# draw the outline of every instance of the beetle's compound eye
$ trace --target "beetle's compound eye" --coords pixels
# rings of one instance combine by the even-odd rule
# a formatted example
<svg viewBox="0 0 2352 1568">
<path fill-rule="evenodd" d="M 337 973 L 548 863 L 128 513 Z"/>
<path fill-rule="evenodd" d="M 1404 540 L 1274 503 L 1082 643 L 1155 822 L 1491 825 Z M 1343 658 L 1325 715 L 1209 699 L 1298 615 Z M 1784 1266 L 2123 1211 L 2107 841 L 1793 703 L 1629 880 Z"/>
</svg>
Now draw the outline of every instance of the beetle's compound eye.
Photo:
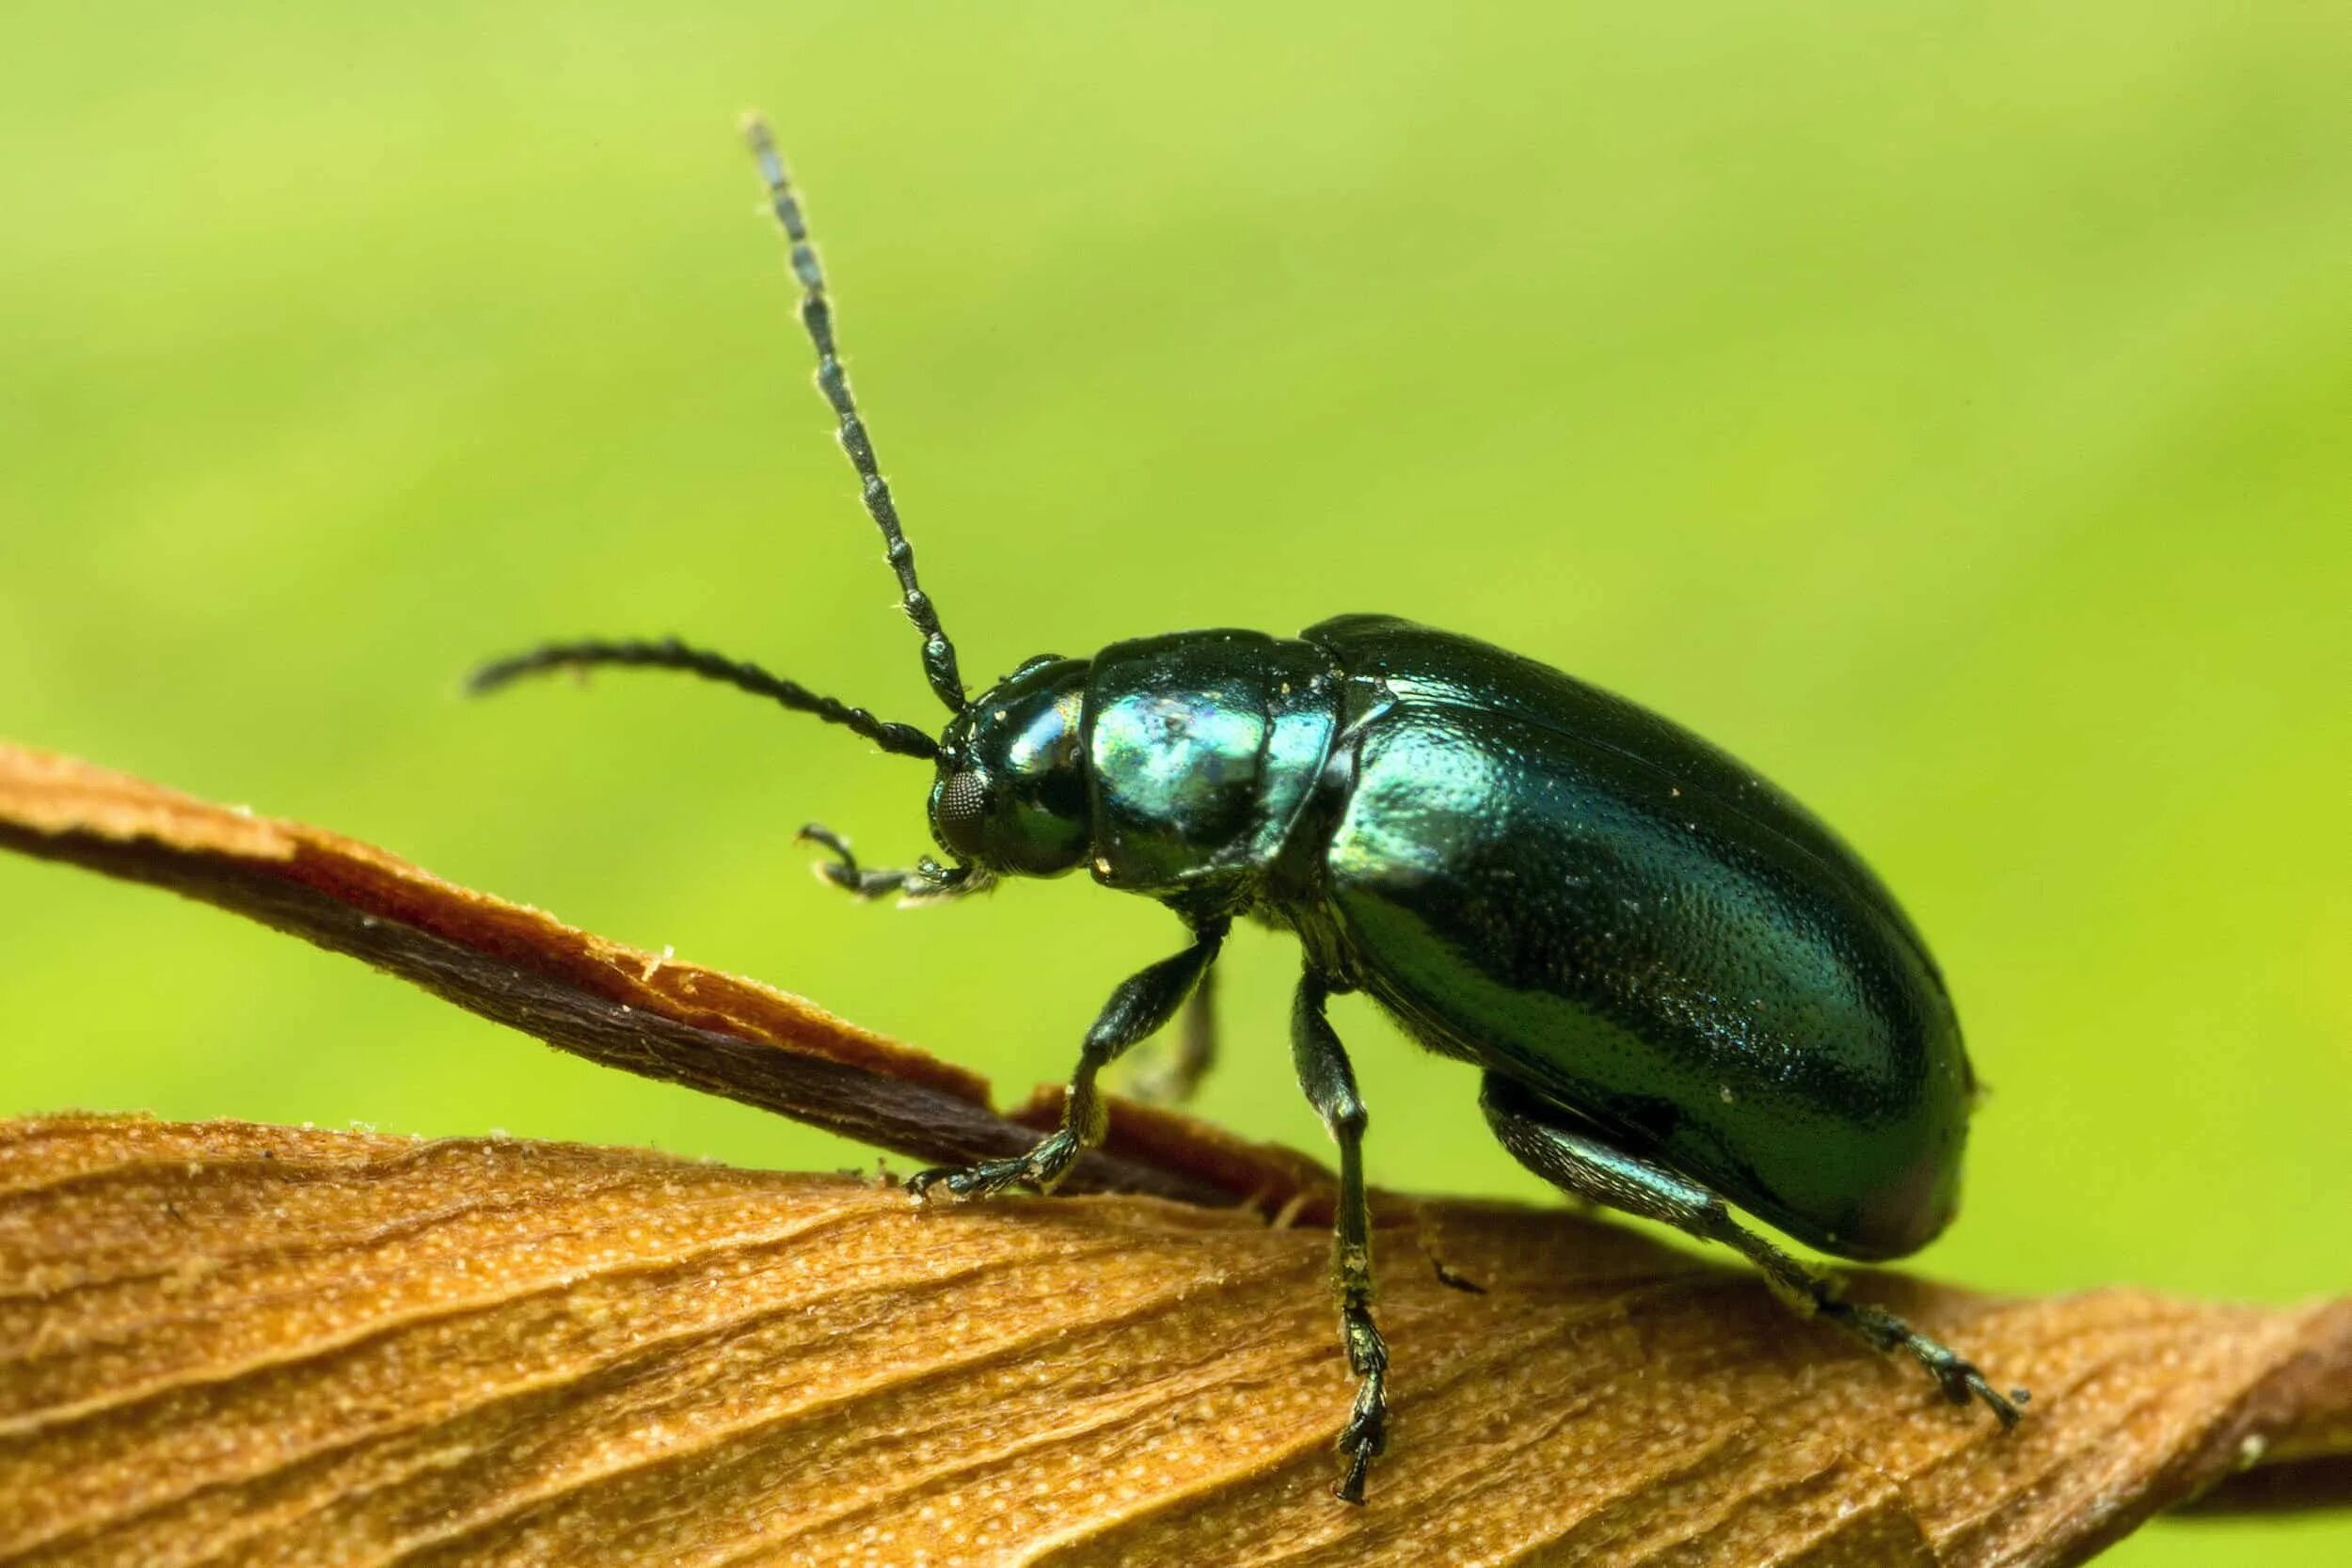
<svg viewBox="0 0 2352 1568">
<path fill-rule="evenodd" d="M 987 779 L 977 769 L 966 768 L 946 777 L 938 785 L 933 803 L 934 826 L 944 847 L 963 860 L 977 859 L 983 847 L 983 827 L 988 806 Z"/>
</svg>

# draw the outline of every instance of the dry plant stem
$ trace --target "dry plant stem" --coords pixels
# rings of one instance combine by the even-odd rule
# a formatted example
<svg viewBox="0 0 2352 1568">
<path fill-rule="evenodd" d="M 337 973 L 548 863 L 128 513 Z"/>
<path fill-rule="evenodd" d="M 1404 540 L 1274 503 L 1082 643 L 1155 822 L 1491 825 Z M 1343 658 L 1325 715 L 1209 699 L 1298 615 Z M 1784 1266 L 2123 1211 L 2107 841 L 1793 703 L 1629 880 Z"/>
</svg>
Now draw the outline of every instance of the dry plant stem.
<svg viewBox="0 0 2352 1568">
<path fill-rule="evenodd" d="M 72 835 L 37 838 L 0 826 L 0 845 L 195 896 L 389 972 L 458 1006 L 602 1065 L 739 1101 L 921 1161 L 961 1163 L 1021 1153 L 1036 1141 L 1037 1132 L 941 1088 L 706 1029 L 569 988 L 537 974 L 398 922 L 371 916 L 313 889 L 231 863 L 201 863 L 143 845 L 120 845 Z M 1079 1190 L 1132 1190 L 1198 1203 L 1231 1202 L 1233 1196 L 1200 1180 L 1110 1156 L 1099 1156 L 1073 1174 Z"/>
<path fill-rule="evenodd" d="M 1348 1383 L 1327 1321 L 1325 1236 L 1242 1214 L 1121 1196 L 919 1211 L 901 1193 L 850 1180 L 733 1170 L 630 1150 L 87 1116 L 0 1123 L 0 1563 L 450 1563 L 1312 1564 L 2051 1565 L 2075 1562 L 2254 1453 L 2344 1440 L 2352 1408 L 2352 1303 L 2283 1311 L 2201 1305 L 2123 1291 L 2015 1305 L 1878 1277 L 1864 1288 L 2050 1391 L 2008 1438 L 1823 1327 L 1793 1321 L 1754 1277 L 1563 1212 L 1428 1202 L 1377 1239 L 1399 1260 L 1423 1241 L 1486 1290 L 1470 1295 L 1416 1268 L 1394 1269 L 1382 1306 L 1396 1356 L 1396 1449 L 1362 1511 L 1330 1501 L 1328 1451 Z"/>
<path fill-rule="evenodd" d="M 1022 1152 L 1057 1117 L 1057 1101 L 1034 1100 L 1007 1117 L 991 1109 L 987 1081 L 968 1070 L 857 1027 L 790 993 L 579 931 L 540 911 L 447 882 L 380 850 L 329 832 L 199 800 L 70 758 L 0 743 L 0 847 L 158 886 L 230 910 L 405 978 L 456 1005 L 599 1063 L 739 1101 L 927 1163 L 960 1164 Z M 1106 1148 L 1081 1158 L 1066 1182 L 1070 1191 L 1136 1191 L 1195 1203 L 1326 1208 L 1328 1172 L 1304 1156 L 1235 1139 L 1174 1113 L 1120 1106 Z"/>
</svg>

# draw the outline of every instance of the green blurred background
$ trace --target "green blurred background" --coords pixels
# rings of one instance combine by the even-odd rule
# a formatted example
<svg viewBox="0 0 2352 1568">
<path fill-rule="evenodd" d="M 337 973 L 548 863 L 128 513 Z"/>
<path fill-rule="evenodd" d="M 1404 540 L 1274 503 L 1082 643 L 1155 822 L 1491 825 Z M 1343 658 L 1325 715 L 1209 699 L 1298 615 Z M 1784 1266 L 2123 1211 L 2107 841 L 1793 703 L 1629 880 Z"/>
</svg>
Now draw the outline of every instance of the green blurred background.
<svg viewBox="0 0 2352 1568">
<path fill-rule="evenodd" d="M 771 979 L 1024 1087 L 1060 1075 L 1107 987 L 1177 940 L 1166 914 L 1075 879 L 926 914 L 854 906 L 811 880 L 792 829 L 821 818 L 885 863 L 923 849 L 924 769 L 720 690 L 630 675 L 461 702 L 469 662 L 549 634 L 682 632 L 903 718 L 930 716 L 909 634 L 822 412 L 734 115 L 765 104 L 810 197 L 860 390 L 968 674 L 1145 632 L 1224 622 L 1287 631 L 1341 610 L 1388 610 L 1487 637 L 1645 700 L 1755 762 L 1862 846 L 1934 941 L 1994 1098 L 1978 1122 L 1966 1213 L 1921 1268 L 2004 1291 L 2132 1283 L 2275 1302 L 2352 1288 L 2352 834 L 2346 831 L 2352 529 L 2352 12 L 2149 4 L 1445 8 L 52 6 L 12 9 L 0 117 L 0 734 L 349 832 L 606 933 Z M 855 1149 L 749 1111 L 592 1069 L 243 922 L 70 871 L 0 861 L 6 1111 L 83 1106 L 641 1143 L 760 1164 L 837 1165 Z M 1375 1179 L 1396 1188 L 1536 1195 L 1483 1134 L 1468 1070 L 1423 1057 L 1359 1003 L 1338 1008 L 1373 1106 Z M 1321 1148 L 1282 1043 L 1293 951 L 1256 932 L 1228 949 L 1228 1056 L 1201 1108 L 1248 1134 Z M 2122 1564 L 2345 1561 L 2352 1522 L 2157 1527 L 2113 1554 Z"/>
</svg>

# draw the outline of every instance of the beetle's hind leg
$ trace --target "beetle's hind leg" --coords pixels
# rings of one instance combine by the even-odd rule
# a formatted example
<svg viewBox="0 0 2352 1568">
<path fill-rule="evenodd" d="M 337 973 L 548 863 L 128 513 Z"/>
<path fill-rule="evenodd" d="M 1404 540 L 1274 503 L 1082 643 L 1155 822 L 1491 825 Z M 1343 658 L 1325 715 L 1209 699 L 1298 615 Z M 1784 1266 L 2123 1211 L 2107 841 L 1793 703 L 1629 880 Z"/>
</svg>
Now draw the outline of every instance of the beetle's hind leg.
<svg viewBox="0 0 2352 1568">
<path fill-rule="evenodd" d="M 1216 972 L 1213 967 L 1202 974 L 1184 1010 L 1174 1040 L 1129 1081 L 1124 1091 L 1134 1098 L 1152 1104 L 1179 1105 L 1188 1102 L 1216 1057 Z"/>
<path fill-rule="evenodd" d="M 1489 1071 L 1482 1084 L 1481 1106 L 1500 1142 L 1521 1164 L 1563 1190 L 1616 1210 L 1672 1225 L 1698 1238 L 1729 1245 L 1760 1266 L 1774 1292 L 1803 1314 L 1820 1316 L 1883 1354 L 1906 1354 L 1921 1363 L 1954 1404 L 1982 1402 L 2006 1429 L 2015 1425 L 2027 1396 L 2023 1389 L 2001 1393 L 1966 1359 L 1883 1309 L 1844 1301 L 1834 1283 L 1732 1219 L 1719 1196 L 1662 1167 L 1619 1150 L 1570 1125 L 1572 1119 L 1508 1079 Z"/>
<path fill-rule="evenodd" d="M 1359 1387 L 1350 1417 L 1337 1443 L 1347 1467 L 1334 1490 L 1342 1500 L 1362 1504 L 1367 1472 L 1386 1445 L 1388 1351 L 1370 1312 L 1373 1294 L 1369 1205 L 1362 1166 L 1362 1143 L 1368 1118 L 1345 1051 L 1324 1013 L 1329 985 L 1311 971 L 1303 976 L 1295 994 L 1293 1017 L 1293 1053 L 1301 1086 L 1338 1146 L 1341 1164 L 1340 1186 L 1334 1219 L 1333 1276 L 1340 1299 L 1342 1341 Z"/>
<path fill-rule="evenodd" d="M 1067 1090 L 1061 1126 L 1025 1154 L 961 1168 L 946 1167 L 923 1171 L 909 1179 L 908 1189 L 919 1199 L 940 1185 L 957 1198 L 989 1196 L 1018 1185 L 1050 1192 L 1083 1149 L 1100 1144 L 1106 1131 L 1107 1112 L 1095 1081 L 1102 1069 L 1130 1047 L 1162 1027 L 1194 989 L 1215 960 L 1231 923 L 1218 917 L 1194 926 L 1194 943 L 1181 953 L 1148 967 L 1119 985 L 1088 1032 L 1078 1066 Z"/>
</svg>

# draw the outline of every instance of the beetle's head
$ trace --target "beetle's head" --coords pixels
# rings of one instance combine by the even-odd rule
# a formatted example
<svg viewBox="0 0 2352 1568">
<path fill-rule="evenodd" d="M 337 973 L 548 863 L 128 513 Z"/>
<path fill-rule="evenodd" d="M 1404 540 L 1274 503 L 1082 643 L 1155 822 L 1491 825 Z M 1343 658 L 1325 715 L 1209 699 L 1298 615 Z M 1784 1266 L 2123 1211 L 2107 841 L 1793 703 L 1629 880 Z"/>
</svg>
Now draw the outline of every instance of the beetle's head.
<svg viewBox="0 0 2352 1568">
<path fill-rule="evenodd" d="M 949 855 L 986 873 L 1040 877 L 1057 876 L 1079 865 L 1088 848 L 1088 765 L 1080 727 L 1088 661 L 1041 655 L 1026 661 L 950 720 L 939 740 L 936 776 L 928 811 L 933 837 Z"/>
</svg>

